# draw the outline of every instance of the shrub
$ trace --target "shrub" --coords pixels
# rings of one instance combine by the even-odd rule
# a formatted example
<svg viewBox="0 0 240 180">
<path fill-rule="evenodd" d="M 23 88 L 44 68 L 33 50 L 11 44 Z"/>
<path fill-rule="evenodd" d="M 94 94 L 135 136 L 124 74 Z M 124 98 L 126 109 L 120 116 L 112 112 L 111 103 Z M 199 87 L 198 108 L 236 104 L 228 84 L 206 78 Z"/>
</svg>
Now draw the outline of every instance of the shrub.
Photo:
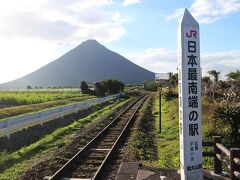
<svg viewBox="0 0 240 180">
<path fill-rule="evenodd" d="M 144 89 L 148 91 L 157 91 L 157 84 L 153 81 L 145 81 L 144 84 Z"/>
<path fill-rule="evenodd" d="M 232 145 L 237 145 L 237 140 L 239 135 L 238 130 L 238 128 L 240 124 L 239 118 L 240 116 L 240 107 L 227 105 L 228 106 L 219 107 L 215 110 L 214 115 L 214 119 L 219 120 L 221 120 L 227 122 L 231 127 L 231 135 Z"/>
<path fill-rule="evenodd" d="M 170 101 L 176 98 L 178 98 L 178 94 L 175 92 L 171 90 L 168 91 L 163 94 L 166 101 Z"/>
<path fill-rule="evenodd" d="M 124 83 L 120 81 L 116 80 L 108 79 L 110 80 L 106 80 L 98 82 L 95 83 L 95 87 L 94 91 L 89 89 L 85 81 L 82 81 L 81 83 L 81 87 L 82 93 L 85 93 L 93 95 L 93 94 L 99 97 L 102 97 L 106 95 L 119 93 L 124 91 Z"/>
<path fill-rule="evenodd" d="M 89 90 L 87 83 L 84 81 L 82 81 L 80 87 L 82 93 L 84 94 L 88 94 Z"/>
</svg>

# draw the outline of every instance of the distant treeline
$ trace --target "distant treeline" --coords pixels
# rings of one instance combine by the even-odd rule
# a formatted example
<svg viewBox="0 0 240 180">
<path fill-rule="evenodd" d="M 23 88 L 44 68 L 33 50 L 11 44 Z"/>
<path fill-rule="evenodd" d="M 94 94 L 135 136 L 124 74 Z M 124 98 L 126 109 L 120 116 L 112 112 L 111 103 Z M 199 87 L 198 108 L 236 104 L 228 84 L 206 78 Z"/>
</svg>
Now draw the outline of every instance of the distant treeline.
<svg viewBox="0 0 240 180">
<path fill-rule="evenodd" d="M 101 82 L 96 82 L 93 89 L 89 88 L 88 84 L 84 81 L 81 82 L 80 88 L 83 94 L 88 94 L 95 95 L 99 97 L 102 97 L 107 95 L 119 93 L 124 91 L 124 83 L 120 81 L 116 80 L 108 79 L 110 80 L 99 81 Z"/>
<path fill-rule="evenodd" d="M 144 85 L 144 90 L 151 91 L 157 91 L 157 83 L 154 81 L 145 81 L 143 85 Z"/>
</svg>

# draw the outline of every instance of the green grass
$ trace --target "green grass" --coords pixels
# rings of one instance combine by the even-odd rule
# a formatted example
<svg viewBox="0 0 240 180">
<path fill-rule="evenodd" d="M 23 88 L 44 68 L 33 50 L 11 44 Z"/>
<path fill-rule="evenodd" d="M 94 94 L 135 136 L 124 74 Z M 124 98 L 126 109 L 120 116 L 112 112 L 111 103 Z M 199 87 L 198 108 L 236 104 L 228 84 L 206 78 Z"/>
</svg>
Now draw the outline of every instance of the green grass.
<svg viewBox="0 0 240 180">
<path fill-rule="evenodd" d="M 52 133 L 44 137 L 38 141 L 28 146 L 24 147 L 17 151 L 12 153 L 9 153 L 5 151 L 0 154 L 0 179 L 17 179 L 18 175 L 25 170 L 31 167 L 31 165 L 35 162 L 42 156 L 47 156 L 52 153 L 56 150 L 63 146 L 67 144 L 72 140 L 71 136 L 73 132 L 77 129 L 81 129 L 85 127 L 89 124 L 97 121 L 103 117 L 111 113 L 112 110 L 118 107 L 128 100 L 119 100 L 114 102 L 110 105 L 93 113 L 86 117 L 78 120 L 68 126 L 58 129 Z"/>
<path fill-rule="evenodd" d="M 169 101 L 167 101 L 162 97 L 162 128 L 162 132 L 157 131 L 156 138 L 157 138 L 158 156 L 159 157 L 158 161 L 152 162 L 152 164 L 154 164 L 160 167 L 170 168 L 174 169 L 178 169 L 179 167 L 179 140 L 178 131 L 179 133 L 178 126 L 178 99 L 174 99 Z M 154 101 L 154 108 L 153 113 L 155 117 L 157 130 L 158 130 L 159 124 L 159 97 L 160 96 L 156 95 Z"/>
<path fill-rule="evenodd" d="M 79 92 L 81 91 L 0 91 L 0 104 L 11 105 L 22 105 L 33 104 L 42 103 L 55 100 L 61 100 L 76 97 L 78 97 L 84 95 Z"/>
<path fill-rule="evenodd" d="M 162 133 L 157 132 L 157 138 L 158 152 L 159 160 L 151 163 L 158 166 L 168 168 L 173 168 L 178 169 L 180 160 L 179 153 L 179 126 L 178 121 L 179 123 L 178 110 L 178 99 L 176 98 L 166 101 L 163 96 L 162 99 Z M 205 98 L 203 98 L 202 103 L 202 108 L 203 116 L 202 114 L 203 122 L 202 126 L 203 132 L 203 141 L 212 141 L 212 135 L 219 135 L 220 132 L 222 136 L 223 135 L 227 134 L 228 128 L 224 125 L 219 123 L 215 123 L 213 119 L 214 107 L 216 104 L 210 102 Z M 159 103 L 158 96 L 155 96 L 154 109 L 153 113 L 155 116 L 156 122 L 156 126 L 159 127 Z M 213 168 L 213 158 L 203 157 L 203 167 L 212 170 Z M 212 151 L 212 148 L 207 148 L 203 147 L 203 151 Z"/>
<path fill-rule="evenodd" d="M 148 162 L 153 160 L 156 159 L 157 153 L 156 154 L 155 137 L 155 120 L 151 113 L 152 103 L 152 97 L 150 96 L 144 103 L 140 111 L 142 113 L 142 117 L 141 115 L 139 125 L 138 127 L 137 138 L 136 144 L 137 142 L 136 148 L 137 154 L 139 159 L 145 163 L 146 160 Z"/>
<path fill-rule="evenodd" d="M 0 109 L 0 121 L 2 119 L 11 117 L 35 112 L 51 108 L 61 106 L 68 104 L 79 102 L 81 102 L 95 97 L 96 96 L 83 95 L 79 97 L 76 97 L 63 100 L 59 100 L 42 103 L 37 104 L 25 105 L 13 107 L 6 108 Z"/>
<path fill-rule="evenodd" d="M 125 92 L 127 93 L 138 92 L 143 89 L 142 86 L 136 85 L 137 86 L 132 85 L 134 86 L 125 86 L 124 91 Z"/>
</svg>

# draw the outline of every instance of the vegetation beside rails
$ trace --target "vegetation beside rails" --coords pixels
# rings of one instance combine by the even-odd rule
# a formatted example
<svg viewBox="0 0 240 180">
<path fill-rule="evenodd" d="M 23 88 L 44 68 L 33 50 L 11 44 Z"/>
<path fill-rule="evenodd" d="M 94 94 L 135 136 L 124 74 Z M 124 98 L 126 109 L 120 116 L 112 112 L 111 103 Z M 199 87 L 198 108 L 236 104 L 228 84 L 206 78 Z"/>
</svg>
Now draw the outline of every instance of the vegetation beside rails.
<svg viewBox="0 0 240 180">
<path fill-rule="evenodd" d="M 157 166 L 169 168 L 173 168 L 178 169 L 180 160 L 179 153 L 179 128 L 178 103 L 177 92 L 173 91 L 163 93 L 162 98 L 162 105 L 161 109 L 162 119 L 162 132 L 157 131 L 157 136 L 158 152 L 159 160 L 153 163 L 157 165 Z M 203 125 L 202 123 L 203 139 L 205 141 L 212 141 L 212 136 L 216 135 L 216 131 L 215 127 L 220 125 L 214 125 L 213 115 L 214 113 L 214 104 L 210 102 L 209 98 L 205 97 L 202 100 L 202 110 L 203 114 L 202 117 Z M 157 94 L 154 101 L 154 109 L 153 114 L 155 115 L 156 125 L 159 128 L 159 97 Z M 213 169 L 213 159 L 211 158 L 204 157 L 203 168 Z M 223 129 L 224 129 L 223 134 L 227 134 L 227 129 L 225 125 Z M 204 151 L 212 151 L 212 149 L 204 148 Z"/>
<path fill-rule="evenodd" d="M 204 96 L 202 98 L 202 123 L 203 141 L 213 141 L 213 136 L 221 136 L 222 138 L 222 144 L 228 148 L 234 147 L 230 144 L 232 143 L 231 131 L 231 127 L 228 123 L 228 122 L 223 120 L 215 119 L 214 114 L 215 114 L 217 109 L 222 108 L 229 107 L 224 103 L 226 102 L 220 102 L 214 101 L 210 98 L 212 97 Z M 213 158 L 211 157 L 203 157 L 203 167 L 204 167 L 210 170 L 213 170 Z M 209 147 L 203 147 L 203 151 L 209 152 L 213 151 L 213 148 Z M 240 146 L 236 142 L 235 146 Z M 231 114 L 228 111 L 229 115 Z M 239 138 L 238 141 L 239 143 Z"/>
<path fill-rule="evenodd" d="M 162 119 L 162 132 L 157 131 L 157 136 L 158 152 L 159 160 L 152 163 L 160 167 L 173 168 L 178 169 L 180 160 L 179 153 L 179 129 L 178 102 L 177 93 L 173 91 L 168 92 L 170 93 L 163 93 L 162 98 L 162 105 L 161 109 Z M 213 102 L 208 97 L 204 96 L 202 99 L 202 122 L 203 141 L 212 141 L 212 136 L 216 135 L 220 135 L 224 137 L 229 137 L 230 131 L 229 127 L 223 122 L 216 122 L 213 117 L 214 117 L 214 109 L 220 105 Z M 157 94 L 155 97 L 153 114 L 155 115 L 156 125 L 159 128 L 159 97 Z M 212 170 L 213 168 L 213 158 L 205 157 L 203 159 L 203 167 Z M 212 151 L 212 148 L 203 147 L 203 151 Z M 224 139 L 224 144 L 229 144 L 228 138 Z"/>
<path fill-rule="evenodd" d="M 152 105 L 153 97 L 149 97 L 142 107 L 141 112 L 143 113 L 141 117 L 140 118 L 140 123 L 138 133 L 137 149 L 138 153 L 137 154 L 139 159 L 143 161 L 149 161 L 155 159 L 156 159 L 157 153 L 156 154 L 155 137 L 155 127 L 154 118 L 152 115 Z"/>
<path fill-rule="evenodd" d="M 153 162 L 152 163 L 159 167 L 162 167 L 174 169 L 178 169 L 179 167 L 179 139 L 178 118 L 178 100 L 176 95 L 172 95 L 170 99 L 168 94 L 163 95 L 161 99 L 161 100 L 162 127 L 161 134 L 158 128 L 156 132 L 158 155 L 159 159 L 157 161 Z M 156 125 L 157 129 L 159 126 L 159 95 L 157 94 L 154 98 L 154 106 L 153 113 L 155 117 Z M 173 93 L 175 92 L 170 92 Z"/>
<path fill-rule="evenodd" d="M 76 131 L 84 128 L 92 123 L 97 121 L 111 113 L 115 109 L 122 105 L 128 101 L 128 99 L 123 99 L 125 100 L 120 99 L 112 102 L 112 104 L 102 109 L 97 109 L 100 107 L 96 106 L 96 111 L 85 118 L 79 119 L 70 125 L 59 129 L 48 135 L 47 135 L 38 141 L 28 146 L 24 147 L 17 151 L 12 153 L 5 151 L 0 153 L 0 179 L 17 179 L 21 173 L 28 169 L 34 164 L 39 161 L 40 157 L 48 156 L 54 153 L 54 151 L 66 145 L 71 142 L 72 138 L 72 134 Z"/>
<path fill-rule="evenodd" d="M 25 114 L 39 111 L 55 107 L 62 106 L 68 104 L 79 102 L 80 102 L 96 97 L 94 96 L 82 95 L 81 97 L 69 98 L 70 99 L 52 101 L 43 103 L 36 104 L 26 105 L 19 106 L 6 108 L 0 109 L 0 119 L 8 118 L 11 117 Z"/>
<path fill-rule="evenodd" d="M 135 89 L 139 90 L 144 88 L 143 87 L 140 83 L 140 85 L 135 84 L 137 85 L 125 85 L 124 90 L 124 92 L 131 92 L 135 90 Z"/>
<path fill-rule="evenodd" d="M 232 136 L 231 135 L 231 127 L 227 121 L 225 120 L 215 119 L 216 111 L 218 109 L 224 108 L 224 109 L 229 107 L 224 100 L 220 101 L 220 102 L 212 100 L 213 99 L 209 96 L 204 95 L 202 98 L 202 125 L 203 141 L 213 141 L 213 136 L 221 136 L 222 138 L 222 144 L 228 148 L 228 149 L 232 147 L 237 146 L 239 147 L 239 143 L 236 143 L 232 144 L 233 140 Z M 203 167 L 209 169 L 209 170 L 213 170 L 213 157 L 203 157 Z M 210 152 L 214 151 L 212 147 L 203 147 L 203 151 L 206 152 Z M 227 115 L 231 115 L 229 110 L 229 112 L 223 112 L 229 114 Z M 235 137 L 238 138 L 238 142 L 239 142 L 239 137 Z M 226 170 L 228 169 L 224 167 Z"/>
<path fill-rule="evenodd" d="M 141 161 L 142 163 L 146 163 L 150 161 L 155 160 L 157 157 L 157 150 L 155 140 L 155 120 L 152 114 L 152 110 L 153 98 L 151 95 L 144 103 L 140 110 L 139 111 L 139 115 L 136 121 L 135 128 L 132 138 L 129 145 L 127 154 L 124 156 L 129 156 L 126 158 L 130 158 L 132 160 Z"/>
<path fill-rule="evenodd" d="M 145 81 L 143 85 L 144 90 L 156 92 L 154 91 L 157 91 L 157 87 L 158 87 L 157 83 L 154 81 Z"/>
<path fill-rule="evenodd" d="M 80 85 L 81 91 L 82 93 L 92 95 L 96 95 L 98 97 L 102 97 L 108 95 L 116 94 L 122 92 L 124 92 L 124 83 L 120 81 L 112 79 L 107 79 L 109 80 L 105 80 L 97 82 L 94 83 L 94 90 L 90 89 L 89 90 L 88 84 L 84 81 L 82 81 Z"/>
<path fill-rule="evenodd" d="M 202 101 L 201 99 L 202 107 L 202 129 L 203 141 L 213 141 L 213 136 L 222 136 L 222 144 L 228 148 L 235 147 L 240 147 L 240 135 L 239 131 L 240 123 L 239 119 L 240 115 L 240 72 L 237 68 L 237 70 L 226 75 L 228 80 L 219 80 L 221 72 L 220 71 L 212 70 L 208 71 L 209 76 L 202 77 Z M 162 100 L 162 133 L 157 133 L 158 138 L 159 156 L 160 158 L 157 164 L 164 167 L 179 167 L 179 161 L 178 118 L 177 119 L 178 110 L 177 93 L 174 96 L 174 91 L 169 91 Z M 166 83 L 168 89 L 173 89 L 177 92 L 177 74 L 169 73 L 169 79 Z M 212 170 L 213 168 L 213 158 L 203 157 L 203 167 Z M 158 98 L 156 96 L 154 113 L 156 117 L 157 125 L 158 127 Z M 209 152 L 213 151 L 213 147 L 203 147 L 204 152 Z M 172 121 L 168 120 L 172 118 Z"/>
</svg>

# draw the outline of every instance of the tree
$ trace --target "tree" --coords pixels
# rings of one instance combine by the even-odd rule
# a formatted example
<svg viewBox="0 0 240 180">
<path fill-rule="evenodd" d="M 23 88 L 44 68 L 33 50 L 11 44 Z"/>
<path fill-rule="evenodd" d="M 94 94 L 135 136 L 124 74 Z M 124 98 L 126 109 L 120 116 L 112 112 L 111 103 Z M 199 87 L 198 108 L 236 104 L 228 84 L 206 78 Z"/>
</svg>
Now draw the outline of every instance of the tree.
<svg viewBox="0 0 240 180">
<path fill-rule="evenodd" d="M 84 81 L 82 81 L 80 87 L 82 93 L 84 94 L 88 94 L 89 90 L 87 83 Z"/>
<path fill-rule="evenodd" d="M 144 89 L 148 91 L 157 91 L 157 83 L 153 81 L 145 81 L 144 84 Z"/>
<path fill-rule="evenodd" d="M 123 82 L 119 82 L 120 90 L 122 92 L 124 92 L 124 86 L 125 86 Z"/>
<path fill-rule="evenodd" d="M 169 77 L 168 82 L 169 88 L 174 87 L 178 84 L 178 74 L 176 73 L 174 74 L 171 72 L 168 73 Z"/>
<path fill-rule="evenodd" d="M 33 88 L 29 85 L 27 85 L 27 89 L 31 89 Z"/>
<path fill-rule="evenodd" d="M 82 93 L 87 94 L 95 95 L 101 97 L 110 94 L 114 94 L 125 91 L 124 90 L 124 83 L 120 81 L 116 80 L 108 79 L 110 80 L 105 80 L 100 82 L 96 82 L 95 85 L 94 91 L 90 89 L 85 81 L 82 81 L 80 86 Z"/>
<path fill-rule="evenodd" d="M 212 75 L 213 80 L 212 89 L 212 97 L 214 100 L 215 96 L 215 91 L 219 78 L 221 72 L 220 71 L 212 70 L 210 71 L 208 71 L 208 73 L 211 77 Z"/>
<path fill-rule="evenodd" d="M 96 96 L 101 97 L 105 96 L 106 88 L 104 84 L 105 83 L 97 82 L 95 84 L 95 92 Z"/>
<path fill-rule="evenodd" d="M 236 72 L 231 72 L 226 75 L 228 80 L 233 81 L 240 81 L 240 70 L 237 69 Z"/>
<path fill-rule="evenodd" d="M 106 80 L 101 82 L 103 87 L 104 87 L 106 92 L 109 94 L 115 94 L 121 92 L 125 91 L 124 90 L 124 83 L 121 83 L 123 82 L 117 80 L 109 79 L 110 80 Z"/>
<path fill-rule="evenodd" d="M 206 76 L 205 75 L 202 79 L 202 85 L 204 88 L 204 93 L 202 94 L 207 95 L 209 87 L 211 82 L 210 77 Z"/>
<path fill-rule="evenodd" d="M 213 77 L 214 82 L 218 82 L 219 78 L 221 72 L 220 71 L 212 70 L 207 72 L 209 73 L 208 74 Z"/>
<path fill-rule="evenodd" d="M 240 96 L 240 70 L 237 69 L 236 72 L 231 72 L 226 75 L 228 80 L 230 81 L 226 82 L 230 85 L 230 87 L 228 91 L 231 93 L 229 94 L 235 94 L 237 97 Z"/>
<path fill-rule="evenodd" d="M 168 85 L 170 89 L 172 86 L 172 78 L 173 74 L 174 73 L 170 72 L 168 74 L 169 78 L 168 76 Z"/>
<path fill-rule="evenodd" d="M 238 127 L 240 124 L 240 118 L 239 120 L 240 114 L 240 107 L 227 105 L 227 106 L 217 108 L 214 113 L 214 119 L 221 120 L 222 120 L 228 123 L 231 127 L 231 140 L 232 145 L 236 145 L 238 136 Z"/>
</svg>

